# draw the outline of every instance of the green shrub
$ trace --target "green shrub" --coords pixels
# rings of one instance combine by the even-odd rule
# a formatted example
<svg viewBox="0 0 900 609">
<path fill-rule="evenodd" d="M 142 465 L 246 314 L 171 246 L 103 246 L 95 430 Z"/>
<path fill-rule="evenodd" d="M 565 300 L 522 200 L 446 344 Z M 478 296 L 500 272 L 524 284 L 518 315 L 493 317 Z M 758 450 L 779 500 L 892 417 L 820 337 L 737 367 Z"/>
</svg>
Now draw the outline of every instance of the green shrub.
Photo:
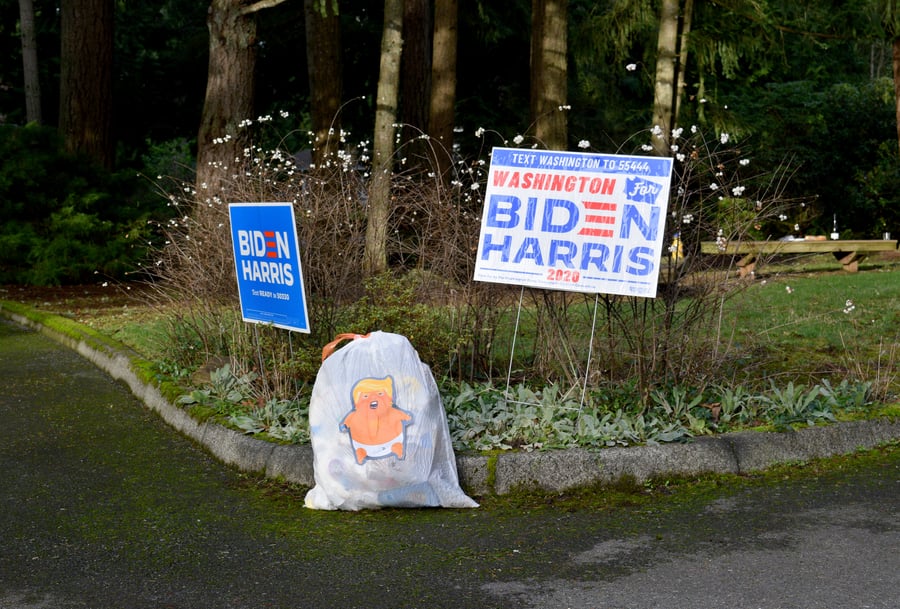
<svg viewBox="0 0 900 609">
<path fill-rule="evenodd" d="M 421 359 L 438 371 L 446 369 L 461 345 L 462 339 L 454 335 L 447 322 L 445 308 L 428 305 L 420 300 L 416 292 L 418 281 L 414 274 L 398 276 L 388 273 L 366 280 L 364 284 L 365 296 L 341 311 L 336 333 L 346 332 L 362 334 L 377 330 L 391 332 L 406 336 L 416 349 Z"/>
<path fill-rule="evenodd" d="M 0 168 L 0 215 L 4 220 L 0 230 L 0 283 L 52 285 L 92 282 L 98 274 L 105 279 L 120 278 L 137 269 L 151 237 L 149 219 L 166 208 L 149 200 L 132 170 L 115 174 L 93 165 L 87 159 L 65 153 L 55 130 L 32 125 L 24 127 L 1 125 L 0 130 L 0 156 L 4 161 Z"/>
</svg>

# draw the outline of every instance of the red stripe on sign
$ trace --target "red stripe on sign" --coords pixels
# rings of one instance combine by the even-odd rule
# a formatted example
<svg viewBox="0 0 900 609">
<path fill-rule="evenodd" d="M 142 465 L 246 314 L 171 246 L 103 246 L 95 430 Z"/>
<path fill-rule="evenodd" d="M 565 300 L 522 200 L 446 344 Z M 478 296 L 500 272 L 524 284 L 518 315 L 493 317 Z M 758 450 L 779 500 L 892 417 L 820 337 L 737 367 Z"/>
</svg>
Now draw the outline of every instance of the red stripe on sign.
<svg viewBox="0 0 900 609">
<path fill-rule="evenodd" d="M 585 221 L 590 223 L 605 224 L 615 224 L 615 216 L 597 215 L 585 215 Z"/>
<path fill-rule="evenodd" d="M 587 236 L 602 237 L 613 237 L 613 230 L 607 229 L 582 228 L 578 234 Z"/>
<path fill-rule="evenodd" d="M 590 210 L 601 211 L 615 211 L 617 207 L 616 203 L 593 201 L 584 201 L 584 207 Z"/>
</svg>

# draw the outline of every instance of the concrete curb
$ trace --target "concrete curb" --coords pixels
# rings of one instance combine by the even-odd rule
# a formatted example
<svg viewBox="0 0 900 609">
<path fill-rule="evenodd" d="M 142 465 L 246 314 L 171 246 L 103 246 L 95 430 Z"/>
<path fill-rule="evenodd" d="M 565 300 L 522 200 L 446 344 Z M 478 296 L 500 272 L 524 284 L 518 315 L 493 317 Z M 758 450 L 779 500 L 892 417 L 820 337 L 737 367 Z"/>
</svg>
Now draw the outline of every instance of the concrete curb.
<svg viewBox="0 0 900 609">
<path fill-rule="evenodd" d="M 511 452 L 489 455 L 457 455 L 457 467 L 461 485 L 471 495 L 505 494 L 518 489 L 555 492 L 596 483 L 609 484 L 626 477 L 640 483 L 654 477 L 711 473 L 749 473 L 775 465 L 849 453 L 874 447 L 900 438 L 900 420 L 879 419 L 844 423 L 780 433 L 760 432 L 738 432 L 696 439 L 690 443 L 607 448 L 596 452 L 580 449 L 540 452 Z M 281 445 L 263 441 L 216 424 L 196 421 L 182 409 L 170 403 L 157 388 L 142 381 L 134 371 L 131 355 L 106 343 L 102 349 L 54 330 L 38 322 L 0 307 L 1 313 L 19 324 L 36 330 L 77 352 L 114 378 L 125 383 L 134 395 L 177 431 L 194 440 L 223 462 L 240 470 L 311 487 L 314 483 L 312 448 L 308 445 Z"/>
</svg>

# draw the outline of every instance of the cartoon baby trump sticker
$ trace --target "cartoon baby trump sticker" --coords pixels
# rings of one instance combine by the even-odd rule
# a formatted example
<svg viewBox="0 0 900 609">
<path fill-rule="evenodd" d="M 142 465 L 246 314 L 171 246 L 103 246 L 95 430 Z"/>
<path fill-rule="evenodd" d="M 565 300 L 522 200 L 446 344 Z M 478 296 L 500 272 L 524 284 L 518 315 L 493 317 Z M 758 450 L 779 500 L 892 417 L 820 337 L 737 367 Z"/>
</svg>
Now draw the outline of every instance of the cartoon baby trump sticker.
<svg viewBox="0 0 900 609">
<path fill-rule="evenodd" d="M 352 387 L 352 398 L 353 408 L 343 419 L 340 424 L 340 430 L 349 434 L 351 444 L 357 464 L 362 464 L 368 459 L 376 459 L 394 457 L 401 460 L 405 459 L 406 443 L 406 427 L 413 422 L 412 414 L 397 407 L 393 402 L 394 384 L 391 375 L 383 378 L 363 378 Z"/>
</svg>

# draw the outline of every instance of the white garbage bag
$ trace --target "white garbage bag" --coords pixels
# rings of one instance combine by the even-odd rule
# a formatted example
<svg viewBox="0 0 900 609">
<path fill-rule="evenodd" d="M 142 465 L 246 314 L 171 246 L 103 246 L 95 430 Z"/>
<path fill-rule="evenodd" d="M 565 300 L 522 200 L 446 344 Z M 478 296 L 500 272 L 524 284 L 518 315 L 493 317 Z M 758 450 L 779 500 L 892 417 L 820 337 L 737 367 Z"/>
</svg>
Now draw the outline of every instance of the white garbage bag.
<svg viewBox="0 0 900 609">
<path fill-rule="evenodd" d="M 311 442 L 313 448 L 315 485 L 306 495 L 305 506 L 315 509 L 358 510 L 385 507 L 477 507 L 477 503 L 465 494 L 460 486 L 444 408 L 433 376 L 408 340 L 400 335 L 382 332 L 373 332 L 366 335 L 341 335 L 323 349 L 323 361 L 313 388 L 309 413 Z M 334 352 L 337 343 L 348 338 L 353 341 Z"/>
</svg>

